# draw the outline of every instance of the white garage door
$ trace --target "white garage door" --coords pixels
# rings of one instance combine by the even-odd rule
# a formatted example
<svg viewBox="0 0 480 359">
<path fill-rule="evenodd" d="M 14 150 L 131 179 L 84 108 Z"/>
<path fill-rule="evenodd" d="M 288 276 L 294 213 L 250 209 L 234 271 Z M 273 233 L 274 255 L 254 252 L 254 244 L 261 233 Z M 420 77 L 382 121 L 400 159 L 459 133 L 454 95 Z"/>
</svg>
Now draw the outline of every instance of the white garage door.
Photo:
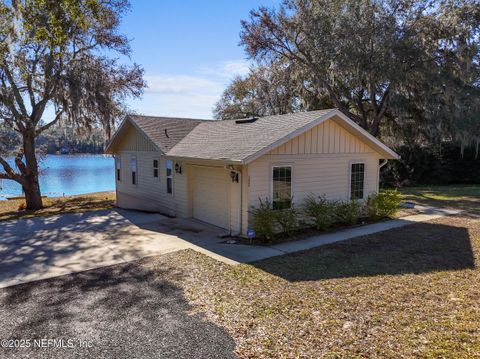
<svg viewBox="0 0 480 359">
<path fill-rule="evenodd" d="M 193 217 L 202 221 L 224 228 L 229 228 L 229 201 L 230 179 L 226 170 L 222 168 L 210 167 L 194 167 L 193 174 Z"/>
</svg>

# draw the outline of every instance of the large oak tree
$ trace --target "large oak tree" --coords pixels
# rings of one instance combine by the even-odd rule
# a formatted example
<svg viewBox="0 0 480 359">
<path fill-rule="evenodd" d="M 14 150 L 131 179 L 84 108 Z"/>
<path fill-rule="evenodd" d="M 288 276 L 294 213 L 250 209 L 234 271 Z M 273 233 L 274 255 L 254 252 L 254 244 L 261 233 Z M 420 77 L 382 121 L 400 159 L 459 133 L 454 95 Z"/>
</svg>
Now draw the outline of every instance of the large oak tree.
<svg viewBox="0 0 480 359">
<path fill-rule="evenodd" d="M 61 121 L 75 128 L 86 130 L 100 124 L 109 136 L 115 123 L 125 110 L 124 100 L 128 96 L 139 96 L 144 86 L 143 71 L 137 64 L 126 65 L 119 60 L 120 56 L 129 59 L 130 50 L 128 39 L 117 32 L 121 18 L 130 5 L 126 0 L 3 0 L 0 4 L 0 124 L 17 132 L 21 143 L 14 156 L 14 164 L 5 157 L 4 148 L 0 147 L 0 178 L 19 182 L 25 194 L 27 209 L 35 210 L 43 207 L 39 182 L 39 171 L 35 140 L 40 134 Z M 45 118 L 46 113 L 53 113 L 52 118 Z"/>
<path fill-rule="evenodd" d="M 281 6 L 274 8 L 261 7 L 251 12 L 249 19 L 242 22 L 241 41 L 250 57 L 263 67 L 278 63 L 289 63 L 295 70 L 293 81 L 309 90 L 307 94 L 318 94 L 317 100 L 323 100 L 327 95 L 330 102 L 374 135 L 378 136 L 383 131 L 403 131 L 409 127 L 417 129 L 416 138 L 430 137 L 465 136 L 472 138 L 472 130 L 479 139 L 478 126 L 480 87 L 480 34 L 480 4 L 474 0 L 285 0 Z M 313 99 L 303 98 L 299 98 L 307 103 L 306 108 L 316 108 L 316 103 L 307 104 Z M 228 103 L 222 102 L 223 112 L 228 112 Z"/>
</svg>

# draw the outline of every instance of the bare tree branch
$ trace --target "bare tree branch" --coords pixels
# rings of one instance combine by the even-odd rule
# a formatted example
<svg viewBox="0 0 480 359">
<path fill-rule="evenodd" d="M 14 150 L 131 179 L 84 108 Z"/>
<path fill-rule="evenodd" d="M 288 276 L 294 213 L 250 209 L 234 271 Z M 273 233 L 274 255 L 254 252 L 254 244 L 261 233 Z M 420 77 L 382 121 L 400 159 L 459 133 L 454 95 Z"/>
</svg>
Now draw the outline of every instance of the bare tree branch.
<svg viewBox="0 0 480 359">
<path fill-rule="evenodd" d="M 60 120 L 63 113 L 64 113 L 63 109 L 61 110 L 56 112 L 55 118 L 52 121 L 45 125 L 41 127 L 36 130 L 36 135 L 38 135 L 47 130 L 56 124 Z"/>
</svg>

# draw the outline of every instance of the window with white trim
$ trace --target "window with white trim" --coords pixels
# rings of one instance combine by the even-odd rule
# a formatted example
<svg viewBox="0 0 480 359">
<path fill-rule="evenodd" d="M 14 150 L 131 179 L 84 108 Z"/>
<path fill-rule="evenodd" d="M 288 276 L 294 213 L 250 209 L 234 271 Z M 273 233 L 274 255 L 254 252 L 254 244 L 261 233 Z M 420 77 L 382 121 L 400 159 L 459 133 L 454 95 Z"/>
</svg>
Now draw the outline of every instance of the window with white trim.
<svg viewBox="0 0 480 359">
<path fill-rule="evenodd" d="M 117 157 L 119 156 L 115 157 L 115 161 L 116 175 L 116 180 L 119 181 L 121 180 L 121 157 Z"/>
<path fill-rule="evenodd" d="M 166 187 L 167 193 L 172 194 L 173 192 L 173 161 L 171 160 L 166 160 Z"/>
<path fill-rule="evenodd" d="M 158 178 L 159 176 L 159 161 L 156 159 L 154 159 L 153 162 L 153 176 L 154 178 Z"/>
<path fill-rule="evenodd" d="M 281 166 L 273 167 L 272 178 L 272 206 L 274 210 L 279 210 L 283 209 L 290 208 L 292 203 L 292 197 L 291 193 L 292 189 L 292 168 L 289 166 Z"/>
<path fill-rule="evenodd" d="M 137 161 L 136 157 L 132 157 L 131 162 L 131 168 L 132 184 L 135 185 L 137 184 Z"/>
<path fill-rule="evenodd" d="M 351 166 L 350 190 L 350 196 L 351 200 L 358 200 L 364 198 L 364 187 L 365 167 L 365 163 L 352 163 Z"/>
</svg>

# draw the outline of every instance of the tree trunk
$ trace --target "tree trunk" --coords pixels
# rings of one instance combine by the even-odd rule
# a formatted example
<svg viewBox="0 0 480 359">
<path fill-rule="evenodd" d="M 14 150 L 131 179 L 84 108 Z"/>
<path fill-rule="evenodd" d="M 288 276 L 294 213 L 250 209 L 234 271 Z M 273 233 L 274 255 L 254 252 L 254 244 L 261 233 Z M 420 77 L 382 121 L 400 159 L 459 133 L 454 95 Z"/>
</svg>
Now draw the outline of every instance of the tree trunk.
<svg viewBox="0 0 480 359">
<path fill-rule="evenodd" d="M 39 182 L 39 177 L 38 164 L 35 152 L 35 134 L 34 130 L 28 130 L 23 135 L 23 145 L 25 160 L 25 173 L 22 173 L 24 180 L 23 186 L 25 193 L 26 209 L 31 210 L 37 210 L 43 208 L 43 204 L 41 194 Z"/>
</svg>

